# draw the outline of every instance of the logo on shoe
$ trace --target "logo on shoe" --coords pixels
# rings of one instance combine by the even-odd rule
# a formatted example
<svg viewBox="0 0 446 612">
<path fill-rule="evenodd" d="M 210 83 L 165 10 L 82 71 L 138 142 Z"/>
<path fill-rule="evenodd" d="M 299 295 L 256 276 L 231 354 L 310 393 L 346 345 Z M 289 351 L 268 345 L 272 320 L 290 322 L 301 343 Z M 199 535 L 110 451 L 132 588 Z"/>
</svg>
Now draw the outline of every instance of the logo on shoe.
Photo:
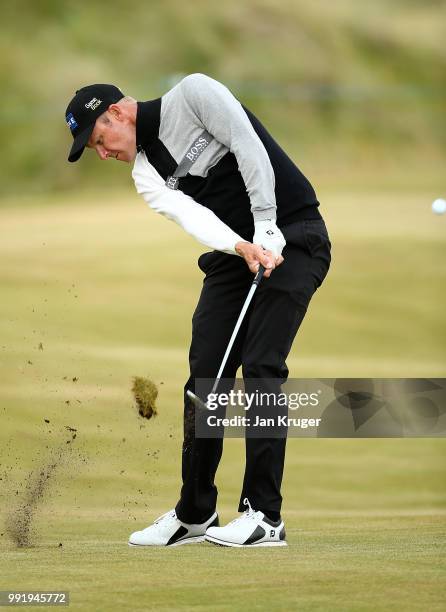
<svg viewBox="0 0 446 612">
<path fill-rule="evenodd" d="M 275 530 L 270 530 L 270 536 L 272 539 L 275 535 Z"/>
</svg>

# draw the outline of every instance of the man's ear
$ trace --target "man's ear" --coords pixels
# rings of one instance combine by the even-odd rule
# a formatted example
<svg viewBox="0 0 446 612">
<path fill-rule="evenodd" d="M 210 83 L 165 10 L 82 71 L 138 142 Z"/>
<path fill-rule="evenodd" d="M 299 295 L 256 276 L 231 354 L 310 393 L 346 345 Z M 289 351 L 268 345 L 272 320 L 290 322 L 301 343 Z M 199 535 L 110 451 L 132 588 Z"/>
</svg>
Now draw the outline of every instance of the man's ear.
<svg viewBox="0 0 446 612">
<path fill-rule="evenodd" d="M 107 110 L 111 114 L 113 118 L 117 119 L 118 121 L 122 121 L 123 117 L 124 117 L 123 108 L 121 105 L 114 103 L 109 106 Z"/>
</svg>

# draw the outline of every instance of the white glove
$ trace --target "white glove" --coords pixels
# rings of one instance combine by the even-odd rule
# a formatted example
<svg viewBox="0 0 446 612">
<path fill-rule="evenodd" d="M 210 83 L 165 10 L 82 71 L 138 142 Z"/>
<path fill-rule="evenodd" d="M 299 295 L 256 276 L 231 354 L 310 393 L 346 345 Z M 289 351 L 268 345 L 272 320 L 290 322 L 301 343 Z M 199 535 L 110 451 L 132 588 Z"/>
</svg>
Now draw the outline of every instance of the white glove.
<svg viewBox="0 0 446 612">
<path fill-rule="evenodd" d="M 282 251 L 286 244 L 285 238 L 273 219 L 267 219 L 255 222 L 255 231 L 253 239 L 253 243 L 256 244 L 261 245 L 264 249 L 269 250 L 277 257 L 281 255 Z"/>
</svg>

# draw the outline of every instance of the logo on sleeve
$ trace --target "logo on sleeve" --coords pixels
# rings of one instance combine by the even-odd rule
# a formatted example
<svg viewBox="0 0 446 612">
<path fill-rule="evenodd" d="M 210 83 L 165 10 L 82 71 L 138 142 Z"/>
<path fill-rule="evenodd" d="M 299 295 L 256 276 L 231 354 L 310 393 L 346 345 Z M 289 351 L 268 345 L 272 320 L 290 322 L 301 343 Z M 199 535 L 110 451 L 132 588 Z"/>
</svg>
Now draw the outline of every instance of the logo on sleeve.
<svg viewBox="0 0 446 612">
<path fill-rule="evenodd" d="M 66 117 L 66 122 L 71 131 L 72 131 L 78 127 L 78 125 L 72 113 L 69 113 Z"/>
<path fill-rule="evenodd" d="M 168 176 L 166 180 L 165 184 L 169 189 L 176 190 L 178 189 L 179 182 L 179 178 L 174 176 Z"/>
<path fill-rule="evenodd" d="M 186 154 L 186 156 L 190 161 L 195 162 L 198 158 L 202 152 L 209 144 L 211 140 L 204 137 L 200 136 L 194 143 L 191 147 Z"/>
</svg>

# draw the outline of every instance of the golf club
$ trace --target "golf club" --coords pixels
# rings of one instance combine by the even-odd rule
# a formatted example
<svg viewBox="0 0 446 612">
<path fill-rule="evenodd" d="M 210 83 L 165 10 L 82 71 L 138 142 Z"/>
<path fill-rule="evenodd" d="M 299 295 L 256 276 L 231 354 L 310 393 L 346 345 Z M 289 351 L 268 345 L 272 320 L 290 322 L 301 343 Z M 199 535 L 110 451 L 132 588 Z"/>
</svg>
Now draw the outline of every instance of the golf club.
<svg viewBox="0 0 446 612">
<path fill-rule="evenodd" d="M 219 383 L 225 366 L 235 340 L 248 308 L 255 292 L 262 278 L 266 268 L 260 264 L 258 271 L 254 279 L 237 321 L 221 363 L 218 373 L 212 388 L 210 394 L 215 394 Z M 189 390 L 187 390 L 187 394 L 196 407 L 203 409 L 208 410 L 207 401 L 206 403 L 197 396 L 196 394 Z"/>
</svg>

